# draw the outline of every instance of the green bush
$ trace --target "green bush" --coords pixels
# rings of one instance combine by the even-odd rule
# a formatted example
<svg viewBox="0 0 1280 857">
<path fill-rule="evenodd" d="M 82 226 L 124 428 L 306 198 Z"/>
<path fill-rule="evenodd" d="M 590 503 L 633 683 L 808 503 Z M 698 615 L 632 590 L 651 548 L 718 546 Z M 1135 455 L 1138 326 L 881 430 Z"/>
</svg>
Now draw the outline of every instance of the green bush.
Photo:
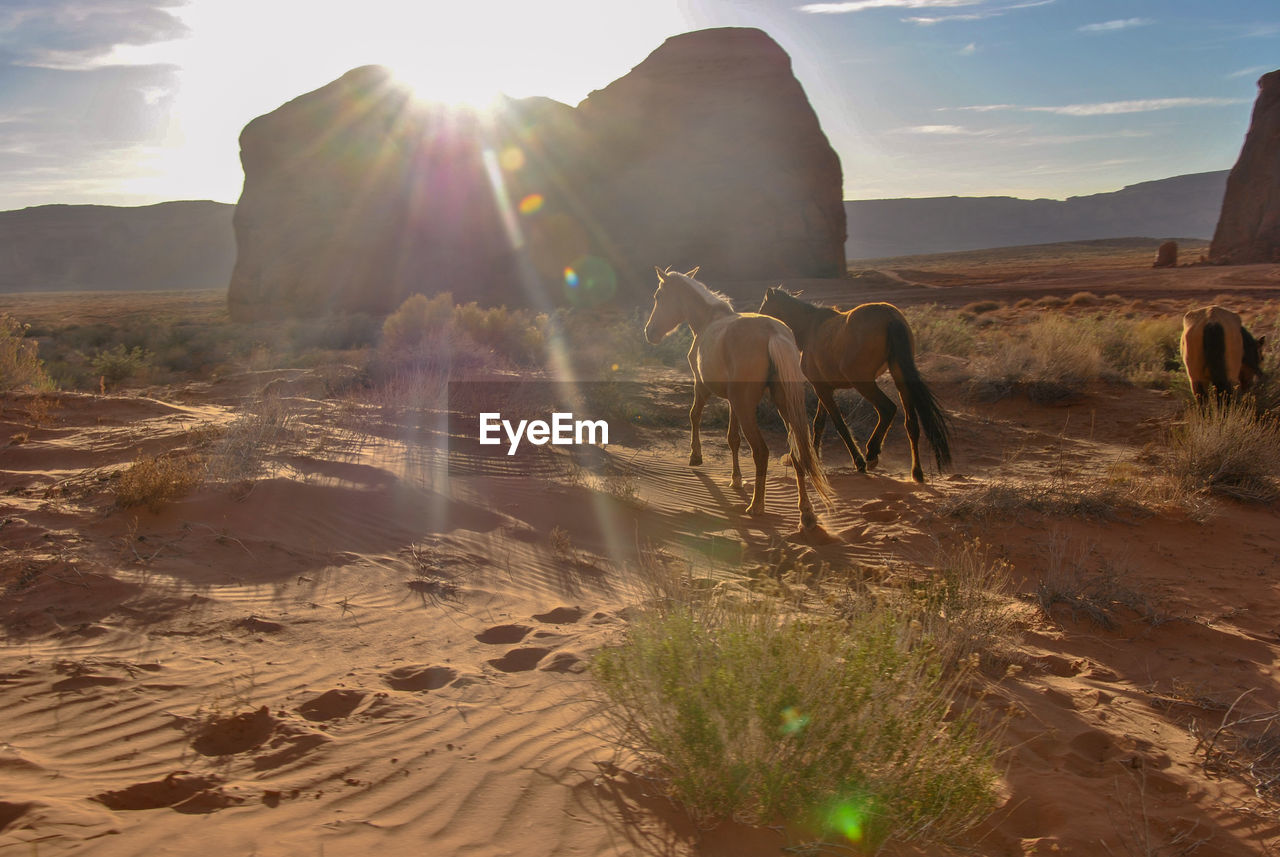
<svg viewBox="0 0 1280 857">
<path fill-rule="evenodd" d="M 125 381 L 142 379 L 152 368 L 155 356 L 140 347 L 127 348 L 124 344 L 118 344 L 113 348 L 102 351 L 90 358 L 89 364 L 94 374 L 102 380 L 106 386 L 114 387 Z"/>
<path fill-rule="evenodd" d="M 888 839 L 944 841 L 968 829 L 994 807 L 996 775 L 991 737 L 978 728 L 971 712 L 951 708 L 957 679 L 944 669 L 938 647 L 910 611 L 868 604 L 841 619 L 786 614 L 778 601 L 762 600 L 733 604 L 721 599 L 700 603 L 678 600 L 641 614 L 632 624 L 625 644 L 599 653 L 592 668 L 607 697 L 606 712 L 622 745 L 635 752 L 661 776 L 672 795 L 700 820 L 731 818 L 755 824 L 790 823 L 829 841 L 839 841 L 873 852 Z"/>
</svg>

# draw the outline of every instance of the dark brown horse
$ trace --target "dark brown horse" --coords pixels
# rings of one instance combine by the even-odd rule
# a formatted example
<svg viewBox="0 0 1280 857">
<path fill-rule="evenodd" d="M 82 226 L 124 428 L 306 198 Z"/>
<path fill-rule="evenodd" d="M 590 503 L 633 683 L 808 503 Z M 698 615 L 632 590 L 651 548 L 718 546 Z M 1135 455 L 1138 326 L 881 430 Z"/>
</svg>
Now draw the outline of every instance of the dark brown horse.
<svg viewBox="0 0 1280 857">
<path fill-rule="evenodd" d="M 759 311 L 779 319 L 790 327 L 802 352 L 801 367 L 820 400 L 813 426 L 814 446 L 819 448 L 828 413 L 860 472 L 877 464 L 884 436 L 896 412 L 896 406 L 878 387 L 875 380 L 888 367 L 902 403 L 912 459 L 912 478 L 919 483 L 925 481 L 917 447 L 921 428 L 933 449 L 939 469 L 951 464 L 948 420 L 930 389 L 921 378 L 914 361 L 914 337 L 903 314 L 889 303 L 868 303 L 847 311 L 812 305 L 779 288 L 769 288 Z M 844 422 L 833 396 L 834 389 L 852 387 L 874 405 L 879 420 L 868 442 L 865 460 Z"/>
<path fill-rule="evenodd" d="M 1255 339 L 1243 325 L 1239 315 L 1220 306 L 1214 305 L 1188 311 L 1184 316 L 1184 326 L 1181 342 L 1181 353 L 1193 393 L 1198 403 L 1204 403 L 1210 385 L 1220 399 L 1232 397 L 1237 384 L 1241 392 L 1248 391 L 1256 377 L 1262 376 L 1261 350 L 1266 340 L 1265 336 Z"/>
<path fill-rule="evenodd" d="M 791 458 L 797 481 L 802 526 L 807 530 L 818 524 L 804 482 L 807 473 L 817 491 L 829 500 L 830 490 L 811 443 L 804 405 L 804 378 L 800 366 L 800 356 L 792 332 L 776 319 L 754 313 L 736 314 L 728 300 L 693 278 L 697 268 L 687 273 L 657 270 L 659 284 L 645 332 L 648 342 L 656 344 L 680 324 L 687 323 L 695 335 L 688 357 L 695 384 L 694 402 L 690 412 L 691 434 L 689 465 L 701 465 L 700 418 L 707 399 L 713 395 L 729 400 L 730 418 L 727 437 L 731 451 L 733 488 L 742 487 L 738 456 L 740 436 L 745 436 L 755 463 L 755 485 L 748 515 L 764 512 L 765 482 L 769 453 L 756 419 L 756 408 L 767 388 L 787 428 Z"/>
</svg>

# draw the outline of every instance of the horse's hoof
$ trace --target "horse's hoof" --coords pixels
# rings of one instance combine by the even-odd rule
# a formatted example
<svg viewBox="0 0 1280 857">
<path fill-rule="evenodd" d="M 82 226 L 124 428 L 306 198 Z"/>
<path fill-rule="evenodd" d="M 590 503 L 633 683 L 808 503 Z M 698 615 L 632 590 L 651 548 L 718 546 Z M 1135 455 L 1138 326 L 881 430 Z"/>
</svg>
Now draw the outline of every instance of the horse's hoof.
<svg viewBox="0 0 1280 857">
<path fill-rule="evenodd" d="M 760 515 L 764 513 L 764 509 L 763 504 L 757 505 L 753 503 L 753 504 L 747 506 L 745 510 L 745 514 L 752 516 Z"/>
<path fill-rule="evenodd" d="M 925 482 L 925 478 L 922 469 L 917 468 L 912 470 L 912 477 L 915 482 L 923 484 Z"/>
<path fill-rule="evenodd" d="M 741 478 L 736 478 L 731 480 L 730 485 L 731 489 L 738 490 L 742 490 L 743 484 Z"/>
<path fill-rule="evenodd" d="M 818 525 L 817 517 L 812 510 L 802 510 L 801 521 L 802 529 L 806 531 L 811 530 Z"/>
<path fill-rule="evenodd" d="M 691 454 L 688 462 L 689 466 L 699 466 L 703 463 L 702 456 L 699 454 Z"/>
<path fill-rule="evenodd" d="M 872 470 L 876 468 L 879 462 L 878 457 L 868 457 L 866 460 L 866 470 Z"/>
</svg>

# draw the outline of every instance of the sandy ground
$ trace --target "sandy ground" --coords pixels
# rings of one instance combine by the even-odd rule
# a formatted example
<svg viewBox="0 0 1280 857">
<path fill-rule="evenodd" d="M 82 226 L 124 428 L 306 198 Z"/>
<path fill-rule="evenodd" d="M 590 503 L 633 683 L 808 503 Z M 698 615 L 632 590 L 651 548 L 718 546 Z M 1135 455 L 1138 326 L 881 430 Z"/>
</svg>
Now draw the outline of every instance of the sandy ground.
<svg viewBox="0 0 1280 857">
<path fill-rule="evenodd" d="M 704 431 L 705 465 L 688 468 L 686 430 L 637 434 L 609 447 L 606 481 L 551 465 L 529 476 L 448 464 L 446 428 L 370 407 L 322 399 L 300 371 L 250 375 L 132 395 L 9 395 L 0 399 L 0 622 L 0 854 L 777 855 L 798 843 L 777 829 L 727 824 L 701 831 L 625 764 L 602 734 L 586 660 L 621 634 L 637 595 L 636 564 L 655 553 L 710 577 L 800 551 L 840 569 L 856 565 L 887 577 L 931 563 L 938 547 L 976 536 L 1014 568 L 1023 670 L 992 683 L 982 704 L 993 718 L 1007 715 L 1001 806 L 956 853 L 1256 855 L 1280 851 L 1280 820 L 1238 775 L 1206 765 L 1195 736 L 1215 729 L 1242 693 L 1241 710 L 1274 712 L 1280 702 L 1280 519 L 1275 508 L 1209 498 L 1202 507 L 1097 517 L 1026 509 L 983 517 L 950 515 L 953 504 L 994 484 L 1088 485 L 1162 440 L 1183 405 L 1172 393 L 1103 384 L 1072 404 L 974 403 L 939 370 L 936 390 L 954 417 L 955 469 L 918 486 L 909 480 L 905 435 L 895 426 L 876 474 L 858 475 L 833 435 L 824 448 L 837 503 L 821 513 L 827 544 L 796 539 L 795 489 L 776 457 L 770 470 L 768 515 L 744 518 L 745 495 L 728 487 L 728 459 L 719 430 Z M 1247 301 L 1280 296 L 1280 267 L 1151 269 L 1101 267 L 975 276 L 981 283 L 857 285 L 853 295 L 953 303 L 1092 291 L 1178 305 L 1223 294 Z M 140 455 L 193 444 L 193 427 L 229 425 L 275 379 L 292 433 L 253 482 L 204 488 L 157 511 L 115 508 L 112 476 Z M 1060 606 L 1048 617 L 1029 598 L 1041 576 L 1065 555 L 1084 567 L 1114 569 L 1132 597 L 1108 628 Z M 674 371 L 651 380 L 665 394 L 682 400 L 689 381 Z M 810 296 L 851 293 L 844 281 L 807 284 Z M 927 270 L 900 279 L 924 283 Z"/>
</svg>

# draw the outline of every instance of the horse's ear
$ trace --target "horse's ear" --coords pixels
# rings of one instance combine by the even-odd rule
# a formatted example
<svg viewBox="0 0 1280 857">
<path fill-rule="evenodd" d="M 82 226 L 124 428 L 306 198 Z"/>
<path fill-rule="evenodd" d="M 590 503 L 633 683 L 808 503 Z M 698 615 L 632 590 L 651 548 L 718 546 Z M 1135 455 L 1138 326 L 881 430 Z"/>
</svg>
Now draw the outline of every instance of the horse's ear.
<svg viewBox="0 0 1280 857">
<path fill-rule="evenodd" d="M 700 269 L 700 266 L 697 266 L 691 270 L 684 275 L 691 278 L 695 277 L 695 276 Z"/>
<path fill-rule="evenodd" d="M 1264 335 L 1256 338 L 1256 343 L 1259 349 L 1260 349 L 1265 345 L 1267 337 Z"/>
<path fill-rule="evenodd" d="M 659 282 L 660 283 L 664 282 L 666 274 L 662 269 L 655 265 L 655 271 L 657 275 Z"/>
</svg>

